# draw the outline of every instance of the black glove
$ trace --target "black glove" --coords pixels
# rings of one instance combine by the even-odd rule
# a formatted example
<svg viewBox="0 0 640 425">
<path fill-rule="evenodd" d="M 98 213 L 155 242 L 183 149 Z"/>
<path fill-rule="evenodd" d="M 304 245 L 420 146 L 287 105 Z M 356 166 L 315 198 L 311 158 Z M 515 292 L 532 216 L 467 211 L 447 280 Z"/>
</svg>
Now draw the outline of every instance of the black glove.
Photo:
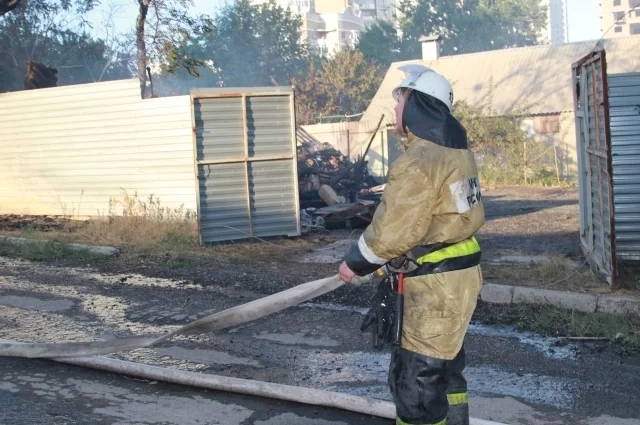
<svg viewBox="0 0 640 425">
<path fill-rule="evenodd" d="M 365 331 L 372 326 L 373 347 L 376 349 L 382 349 L 386 344 L 391 343 L 394 339 L 394 324 L 397 319 L 396 304 L 397 293 L 392 286 L 393 282 L 393 278 L 387 275 L 379 284 L 374 300 L 373 305 L 366 315 L 361 325 L 361 331 Z"/>
</svg>

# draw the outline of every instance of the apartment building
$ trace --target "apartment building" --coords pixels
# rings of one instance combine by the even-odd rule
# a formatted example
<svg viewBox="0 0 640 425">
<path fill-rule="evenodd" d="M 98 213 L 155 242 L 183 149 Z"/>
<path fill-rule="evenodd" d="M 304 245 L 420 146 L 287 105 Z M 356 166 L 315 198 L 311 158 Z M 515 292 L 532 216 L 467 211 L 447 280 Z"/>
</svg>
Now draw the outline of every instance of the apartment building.
<svg viewBox="0 0 640 425">
<path fill-rule="evenodd" d="M 284 8 L 290 7 L 293 11 L 297 13 L 302 14 L 306 13 L 312 10 L 313 0 L 275 0 L 275 3 Z M 252 0 L 251 3 L 256 4 L 268 3 L 270 0 Z"/>
<path fill-rule="evenodd" d="M 366 26 L 377 19 L 381 19 L 395 22 L 395 0 L 275 0 L 281 7 L 290 7 L 292 11 L 301 15 L 303 22 L 303 39 L 309 41 L 312 47 L 319 51 L 329 55 L 355 45 L 361 32 L 365 30 Z M 265 3 L 269 0 L 252 0 L 253 4 Z"/>
<path fill-rule="evenodd" d="M 626 37 L 627 36 L 640 34 L 640 0 L 601 0 L 600 4 L 601 10 L 601 31 L 606 38 Z"/>
<path fill-rule="evenodd" d="M 378 19 L 393 22 L 396 15 L 396 0 L 315 0 L 315 10 L 319 13 L 334 13 L 351 7 L 355 15 L 362 17 L 366 24 L 370 23 Z"/>
<path fill-rule="evenodd" d="M 568 43 L 568 17 L 567 0 L 542 0 L 542 4 L 547 10 L 547 27 L 542 32 L 540 39 L 543 43 L 549 43 L 553 45 L 558 45 Z"/>
</svg>

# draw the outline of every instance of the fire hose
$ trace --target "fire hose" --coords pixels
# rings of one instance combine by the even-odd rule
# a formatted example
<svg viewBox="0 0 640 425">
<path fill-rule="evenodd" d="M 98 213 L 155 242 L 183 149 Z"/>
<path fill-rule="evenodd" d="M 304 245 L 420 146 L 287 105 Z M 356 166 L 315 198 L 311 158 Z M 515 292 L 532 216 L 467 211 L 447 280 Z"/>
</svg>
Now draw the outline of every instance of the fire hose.
<svg viewBox="0 0 640 425">
<path fill-rule="evenodd" d="M 146 348 L 160 343 L 178 335 L 193 335 L 228 328 L 252 321 L 297 305 L 332 291 L 345 284 L 337 275 L 332 277 L 309 282 L 266 297 L 262 298 L 204 317 L 165 334 L 131 336 L 99 341 L 87 342 L 43 343 L 0 343 L 0 356 L 56 359 L 66 357 L 81 357 L 107 354 L 141 348 Z"/>
<path fill-rule="evenodd" d="M 91 342 L 37 343 L 18 342 L 0 339 L 0 356 L 31 358 L 45 358 L 64 363 L 149 379 L 216 390 L 240 393 L 341 409 L 391 419 L 395 419 L 395 407 L 392 403 L 375 399 L 311 389 L 257 381 L 175 370 L 102 357 L 89 357 L 153 346 L 178 335 L 193 335 L 240 325 L 300 304 L 330 292 L 345 284 L 337 275 L 331 277 L 305 283 L 278 293 L 201 318 L 166 334 L 132 336 Z M 494 422 L 472 419 L 471 425 L 501 425 Z M 360 282 L 368 281 L 371 277 L 359 278 Z"/>
</svg>

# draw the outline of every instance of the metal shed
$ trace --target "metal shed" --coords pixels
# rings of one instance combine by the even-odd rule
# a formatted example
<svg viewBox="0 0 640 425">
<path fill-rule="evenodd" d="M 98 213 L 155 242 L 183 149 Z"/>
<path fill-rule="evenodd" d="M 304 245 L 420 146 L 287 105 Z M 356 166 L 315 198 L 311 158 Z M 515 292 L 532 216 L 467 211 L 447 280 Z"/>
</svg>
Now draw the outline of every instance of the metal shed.
<svg viewBox="0 0 640 425">
<path fill-rule="evenodd" d="M 606 51 L 596 50 L 573 65 L 574 97 L 578 156 L 580 211 L 580 234 L 582 250 L 592 266 L 605 277 L 612 287 L 617 287 L 617 262 L 627 260 L 640 261 L 640 73 L 607 75 Z"/>
<path fill-rule="evenodd" d="M 292 88 L 269 88 L 232 89 L 195 89 L 191 91 L 193 126 L 194 158 L 200 237 L 201 243 L 207 243 L 252 237 L 285 236 L 296 236 L 300 234 L 299 203 L 297 175 L 294 95 Z"/>
</svg>

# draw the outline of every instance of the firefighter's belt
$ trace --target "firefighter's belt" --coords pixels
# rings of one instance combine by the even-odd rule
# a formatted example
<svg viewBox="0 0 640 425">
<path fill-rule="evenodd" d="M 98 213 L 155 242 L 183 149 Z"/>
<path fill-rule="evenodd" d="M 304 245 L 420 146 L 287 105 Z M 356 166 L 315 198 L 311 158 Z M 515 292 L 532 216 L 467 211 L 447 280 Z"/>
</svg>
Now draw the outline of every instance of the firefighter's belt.
<svg viewBox="0 0 640 425">
<path fill-rule="evenodd" d="M 407 277 L 414 277 L 424 275 L 441 273 L 474 267 L 480 264 L 481 256 L 481 249 L 475 237 L 470 238 L 455 244 L 439 244 L 428 246 L 422 246 L 416 247 L 411 250 L 410 255 L 417 267 L 413 270 L 404 274 Z"/>
</svg>

